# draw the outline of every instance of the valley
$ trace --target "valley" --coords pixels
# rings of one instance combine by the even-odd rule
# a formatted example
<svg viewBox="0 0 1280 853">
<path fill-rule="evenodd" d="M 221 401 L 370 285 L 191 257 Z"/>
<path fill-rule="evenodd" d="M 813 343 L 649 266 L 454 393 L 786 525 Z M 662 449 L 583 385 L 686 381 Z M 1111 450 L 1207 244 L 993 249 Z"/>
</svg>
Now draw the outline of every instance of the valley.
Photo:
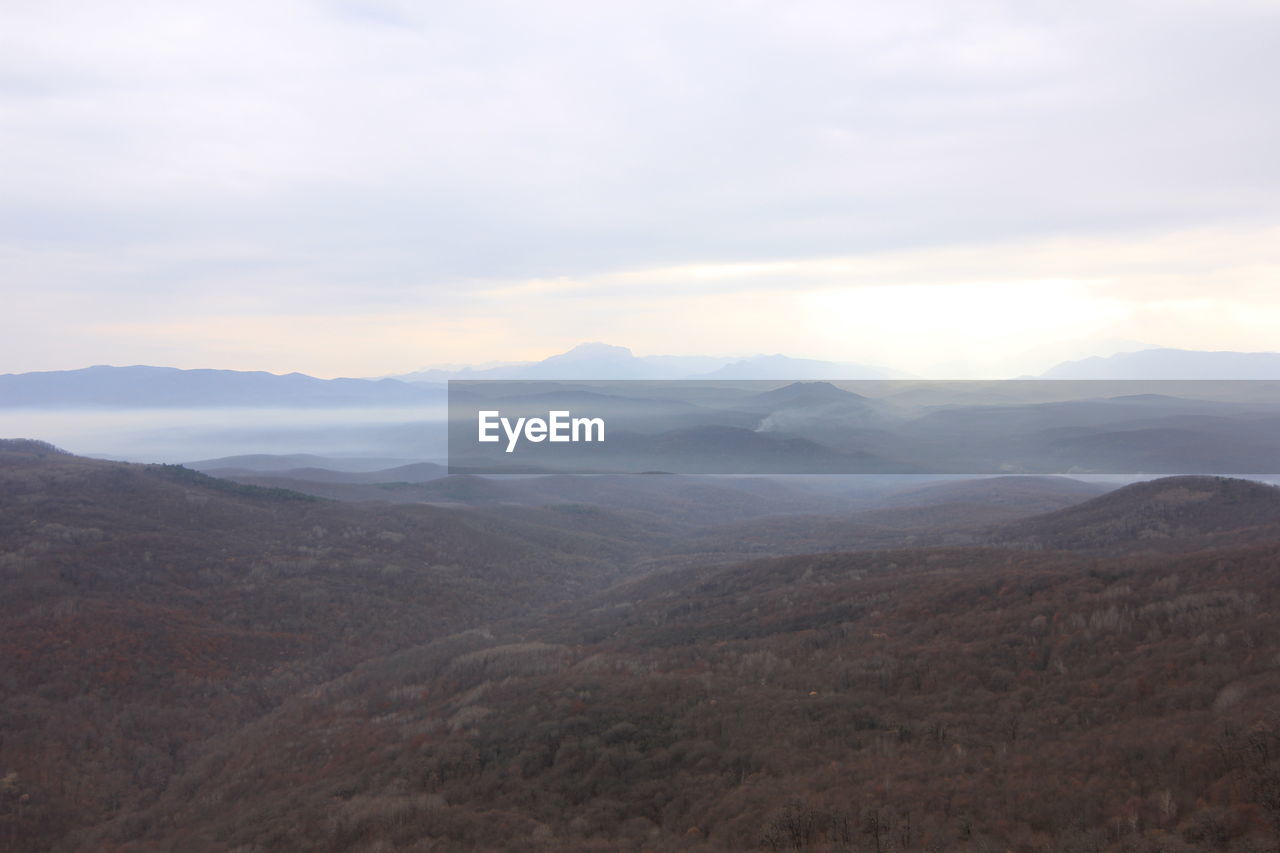
<svg viewBox="0 0 1280 853">
<path fill-rule="evenodd" d="M 1051 477 L 921 480 L 614 475 L 489 478 L 448 475 L 430 465 L 343 471 L 324 458 L 209 460 L 197 464 L 232 480 L 180 466 L 126 464 L 75 457 L 35 441 L 0 442 L 0 638 L 0 844 L 14 850 L 984 850 L 1268 850 L 1280 831 L 1280 619 L 1280 490 L 1251 480 L 1178 476 L 1123 485 Z"/>
</svg>

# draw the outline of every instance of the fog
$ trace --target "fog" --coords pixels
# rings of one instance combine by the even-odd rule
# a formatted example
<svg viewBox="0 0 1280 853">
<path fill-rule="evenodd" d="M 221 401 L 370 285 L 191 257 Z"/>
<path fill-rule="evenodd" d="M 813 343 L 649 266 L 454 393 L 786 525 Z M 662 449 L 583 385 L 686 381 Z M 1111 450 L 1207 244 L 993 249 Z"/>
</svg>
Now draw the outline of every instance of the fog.
<svg viewBox="0 0 1280 853">
<path fill-rule="evenodd" d="M 357 457 L 387 457 L 428 460 L 445 457 L 445 406 L 370 408 L 317 408 L 104 409 L 100 408 L 0 410 L 0 437 L 40 439 L 76 454 L 136 462 L 175 463 L 242 454 L 310 454 Z"/>
</svg>

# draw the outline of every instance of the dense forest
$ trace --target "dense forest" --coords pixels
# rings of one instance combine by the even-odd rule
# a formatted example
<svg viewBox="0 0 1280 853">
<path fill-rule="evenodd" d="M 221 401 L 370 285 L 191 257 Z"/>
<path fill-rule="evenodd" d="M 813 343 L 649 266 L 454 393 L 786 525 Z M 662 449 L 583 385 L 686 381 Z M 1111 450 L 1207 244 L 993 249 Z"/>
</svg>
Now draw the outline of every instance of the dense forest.
<svg viewBox="0 0 1280 853">
<path fill-rule="evenodd" d="M 1280 491 L 1248 480 L 1172 477 L 1108 491 L 1032 478 L 898 492 L 872 506 L 816 514 L 811 501 L 778 495 L 789 511 L 759 516 L 759 501 L 712 482 L 645 480 L 642 507 L 603 494 L 595 501 L 488 502 L 478 507 L 339 501 L 212 478 L 179 467 L 126 465 L 72 457 L 33 442 L 4 442 L 0 459 L 0 848 L 18 850 L 946 851 L 1274 851 L 1280 848 Z M 701 499 L 745 508 L 699 516 L 684 507 Z"/>
</svg>

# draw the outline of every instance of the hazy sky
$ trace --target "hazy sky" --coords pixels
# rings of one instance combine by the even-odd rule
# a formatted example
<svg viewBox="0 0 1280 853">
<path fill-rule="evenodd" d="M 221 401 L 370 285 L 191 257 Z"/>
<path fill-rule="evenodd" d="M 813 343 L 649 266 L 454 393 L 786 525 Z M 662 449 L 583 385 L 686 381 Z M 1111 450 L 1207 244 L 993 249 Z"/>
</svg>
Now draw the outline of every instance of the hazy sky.
<svg viewBox="0 0 1280 853">
<path fill-rule="evenodd" d="M 926 375 L 1008 375 L 1040 369 L 1062 358 L 1150 345 L 1249 350 L 1280 350 L 1280 108 L 1280 2 L 902 2 L 311 2 L 41 2 L 0 4 L 0 372 L 138 363 L 354 375 L 398 373 L 433 363 L 536 359 L 591 339 L 629 346 L 639 354 L 785 354 L 885 364 Z"/>
</svg>

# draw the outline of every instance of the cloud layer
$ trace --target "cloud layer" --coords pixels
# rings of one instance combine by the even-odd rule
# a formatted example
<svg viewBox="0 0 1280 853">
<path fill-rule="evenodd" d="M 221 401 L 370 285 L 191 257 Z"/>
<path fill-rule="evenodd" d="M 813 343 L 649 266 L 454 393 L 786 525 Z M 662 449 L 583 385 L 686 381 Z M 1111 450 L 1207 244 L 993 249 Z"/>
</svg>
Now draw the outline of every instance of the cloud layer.
<svg viewBox="0 0 1280 853">
<path fill-rule="evenodd" d="M 53 2 L 12 6 L 0 31 L 0 269 L 8 311 L 0 321 L 0 371 L 139 361 L 352 374 L 406 370 L 429 362 L 539 357 L 583 339 L 608 338 L 643 351 L 753 352 L 787 349 L 797 355 L 911 360 L 913 370 L 954 358 L 1014 371 L 1040 337 L 1068 344 L 1118 337 L 1168 345 L 1262 348 L 1256 320 L 1280 317 L 1275 281 L 1279 126 L 1272 81 L 1280 77 L 1280 8 L 1272 3 L 558 3 L 231 2 L 212 4 Z M 939 336 L 920 287 L 970 288 L 962 330 Z M 996 326 L 1024 325 L 1029 334 L 992 338 Z M 1075 329 L 1045 322 L 1043 313 L 1079 318 Z"/>
</svg>

